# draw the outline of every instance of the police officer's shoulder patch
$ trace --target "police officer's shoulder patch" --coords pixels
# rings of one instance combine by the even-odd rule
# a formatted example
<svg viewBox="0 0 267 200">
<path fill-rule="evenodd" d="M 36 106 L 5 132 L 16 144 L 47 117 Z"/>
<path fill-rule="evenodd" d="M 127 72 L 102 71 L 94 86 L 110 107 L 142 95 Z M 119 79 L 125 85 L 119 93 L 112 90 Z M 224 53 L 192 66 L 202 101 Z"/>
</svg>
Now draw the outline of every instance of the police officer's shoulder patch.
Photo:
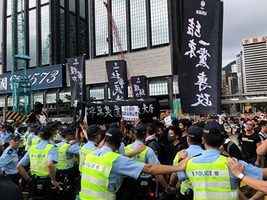
<svg viewBox="0 0 267 200">
<path fill-rule="evenodd" d="M 9 155 L 13 153 L 13 149 L 9 149 L 7 152 L 8 155 L 9 153 Z"/>
</svg>

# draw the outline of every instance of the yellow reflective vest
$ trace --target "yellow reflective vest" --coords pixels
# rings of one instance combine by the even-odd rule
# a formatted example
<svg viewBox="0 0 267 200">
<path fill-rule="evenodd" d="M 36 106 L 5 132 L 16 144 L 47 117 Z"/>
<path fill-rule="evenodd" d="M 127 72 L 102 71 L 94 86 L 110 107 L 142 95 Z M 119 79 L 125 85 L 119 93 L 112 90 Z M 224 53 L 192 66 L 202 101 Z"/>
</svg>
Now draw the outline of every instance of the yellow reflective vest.
<svg viewBox="0 0 267 200">
<path fill-rule="evenodd" d="M 214 199 L 219 200 L 238 200 L 238 195 L 237 190 L 234 190 L 231 188 L 230 175 L 227 164 L 227 158 L 223 156 L 219 156 L 217 160 L 211 163 L 194 163 L 193 161 L 194 159 L 189 160 L 186 167 L 186 173 L 193 186 L 194 200 L 210 200 Z"/>
<path fill-rule="evenodd" d="M 119 156 L 120 155 L 114 152 L 108 152 L 100 156 L 97 156 L 93 154 L 88 154 L 85 161 L 84 165 L 82 169 L 81 182 L 81 190 L 79 194 L 80 200 L 114 200 L 117 198 L 116 197 L 115 193 L 112 193 L 108 190 L 109 178 L 113 163 Z"/>
<path fill-rule="evenodd" d="M 60 146 L 57 148 L 58 152 L 58 162 L 56 166 L 56 168 L 60 170 L 64 170 L 72 168 L 74 165 L 74 161 L 75 163 L 74 157 L 69 158 L 67 155 L 67 152 L 69 148 L 71 145 L 67 143 L 64 143 L 64 144 Z"/>
<path fill-rule="evenodd" d="M 146 159 L 146 156 L 148 151 L 148 147 L 146 147 L 143 151 L 134 157 L 135 159 L 136 160 L 140 162 L 145 163 Z M 129 144 L 131 145 L 127 145 L 125 148 L 125 153 L 126 157 L 128 155 L 136 149 L 133 148 L 133 144 Z"/>
<path fill-rule="evenodd" d="M 83 166 L 87 155 L 94 151 L 96 148 L 96 147 L 90 149 L 85 147 L 84 145 L 80 150 L 79 157 L 79 171 L 82 172 L 82 166 Z"/>
<path fill-rule="evenodd" d="M 35 145 L 31 146 L 29 150 L 30 164 L 30 171 L 32 175 L 40 176 L 41 177 L 45 177 L 49 176 L 48 165 L 48 155 L 53 146 L 52 144 L 47 144 L 45 148 L 43 149 L 37 149 L 37 145 Z"/>
</svg>

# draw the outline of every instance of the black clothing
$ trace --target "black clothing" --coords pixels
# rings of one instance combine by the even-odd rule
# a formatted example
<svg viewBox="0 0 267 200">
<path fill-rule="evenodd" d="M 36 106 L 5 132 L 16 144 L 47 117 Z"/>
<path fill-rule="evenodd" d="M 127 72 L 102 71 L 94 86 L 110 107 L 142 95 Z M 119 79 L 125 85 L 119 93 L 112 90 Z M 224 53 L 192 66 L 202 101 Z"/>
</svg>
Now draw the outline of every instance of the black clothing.
<svg viewBox="0 0 267 200">
<path fill-rule="evenodd" d="M 258 134 L 256 133 L 255 133 L 251 135 L 247 135 L 243 134 L 239 136 L 239 141 L 242 149 L 242 153 L 245 161 L 249 163 L 254 164 L 257 158 L 256 147 L 257 149 L 257 144 L 261 142 L 261 140 Z"/>
<path fill-rule="evenodd" d="M 230 141 L 229 142 L 223 145 L 225 150 L 229 155 L 231 157 L 233 157 L 239 160 L 243 160 L 243 157 L 241 152 L 237 145 L 234 142 Z"/>
</svg>

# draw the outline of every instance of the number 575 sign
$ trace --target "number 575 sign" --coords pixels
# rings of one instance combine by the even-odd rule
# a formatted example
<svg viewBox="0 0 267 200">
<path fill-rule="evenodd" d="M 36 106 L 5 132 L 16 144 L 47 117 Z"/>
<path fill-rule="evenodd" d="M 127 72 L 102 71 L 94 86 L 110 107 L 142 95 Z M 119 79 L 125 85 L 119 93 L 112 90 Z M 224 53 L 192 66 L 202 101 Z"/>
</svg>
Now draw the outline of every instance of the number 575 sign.
<svg viewBox="0 0 267 200">
<path fill-rule="evenodd" d="M 32 90 L 39 90 L 57 88 L 63 87 L 63 80 L 64 80 L 63 76 L 63 72 L 62 65 L 54 65 L 56 66 L 51 66 L 39 68 L 30 69 L 27 71 L 27 75 L 31 83 Z M 11 86 L 12 78 L 16 78 L 25 72 L 22 71 L 21 73 L 17 73 L 12 77 L 11 73 L 6 73 L 0 76 L 0 93 L 10 93 L 11 91 Z"/>
</svg>

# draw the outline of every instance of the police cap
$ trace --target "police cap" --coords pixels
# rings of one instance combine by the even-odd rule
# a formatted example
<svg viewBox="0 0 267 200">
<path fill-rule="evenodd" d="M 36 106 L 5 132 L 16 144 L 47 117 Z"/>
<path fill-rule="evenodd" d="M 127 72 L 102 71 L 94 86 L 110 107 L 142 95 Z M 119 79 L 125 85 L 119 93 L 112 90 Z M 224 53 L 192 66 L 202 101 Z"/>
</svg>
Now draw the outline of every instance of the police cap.
<svg viewBox="0 0 267 200">
<path fill-rule="evenodd" d="M 194 125 L 190 127 L 189 126 L 188 132 L 188 136 L 193 138 L 202 137 L 203 133 L 203 129 L 201 127 Z"/>
</svg>

